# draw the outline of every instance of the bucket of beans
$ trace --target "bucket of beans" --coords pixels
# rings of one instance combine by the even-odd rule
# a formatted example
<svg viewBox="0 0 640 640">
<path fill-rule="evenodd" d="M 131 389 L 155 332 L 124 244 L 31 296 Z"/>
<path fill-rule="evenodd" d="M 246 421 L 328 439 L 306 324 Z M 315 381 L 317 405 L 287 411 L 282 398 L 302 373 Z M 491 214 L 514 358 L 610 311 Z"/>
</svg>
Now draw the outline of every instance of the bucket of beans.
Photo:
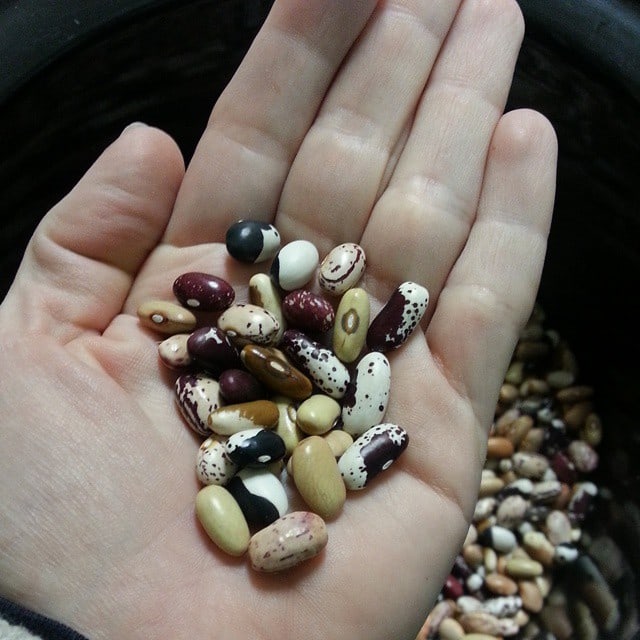
<svg viewBox="0 0 640 640">
<path fill-rule="evenodd" d="M 257 273 L 249 279 L 248 300 L 238 301 L 232 285 L 214 274 L 193 271 L 182 274 L 172 283 L 176 301 L 148 300 L 138 307 L 139 322 L 165 336 L 158 346 L 160 362 L 178 372 L 175 384 L 176 405 L 186 424 L 203 439 L 196 458 L 195 471 L 202 487 L 195 497 L 195 510 L 202 528 L 221 550 L 233 556 L 247 555 L 252 568 L 261 572 L 281 572 L 318 555 L 329 542 L 325 521 L 339 516 L 349 492 L 362 490 L 384 473 L 405 450 L 410 439 L 404 427 L 385 421 L 392 377 L 387 352 L 401 347 L 419 324 L 429 302 L 428 289 L 416 282 L 400 282 L 386 304 L 371 321 L 368 291 L 358 286 L 366 267 L 365 251 L 356 243 L 340 243 L 322 259 L 313 243 L 300 239 L 281 246 L 280 234 L 273 225 L 253 220 L 239 220 L 226 232 L 226 247 L 231 258 L 249 264 L 270 262 L 268 272 Z M 291 482 L 307 509 L 290 511 L 286 487 Z M 203 326 L 199 319 L 214 312 L 216 324 Z"/>
</svg>

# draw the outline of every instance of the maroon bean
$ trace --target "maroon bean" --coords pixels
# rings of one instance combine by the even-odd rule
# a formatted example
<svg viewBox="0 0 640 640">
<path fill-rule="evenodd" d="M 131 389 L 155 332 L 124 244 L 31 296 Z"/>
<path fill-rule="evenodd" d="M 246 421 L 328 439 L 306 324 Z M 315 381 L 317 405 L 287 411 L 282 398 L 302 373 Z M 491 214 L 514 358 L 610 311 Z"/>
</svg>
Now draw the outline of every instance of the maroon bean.
<svg viewBox="0 0 640 640">
<path fill-rule="evenodd" d="M 308 290 L 298 289 L 286 295 L 282 302 L 282 309 L 285 317 L 291 326 L 303 329 L 309 332 L 326 332 L 333 326 L 335 319 L 335 312 L 330 302 L 324 298 Z"/>
<path fill-rule="evenodd" d="M 221 373 L 218 380 L 222 397 L 230 404 L 237 404 L 266 398 L 267 394 L 265 389 L 255 377 L 250 373 L 241 369 L 228 369 Z"/>
<path fill-rule="evenodd" d="M 187 344 L 187 349 L 193 361 L 213 373 L 218 374 L 227 369 L 240 368 L 242 364 L 238 352 L 224 332 L 216 327 L 207 326 L 195 330 L 189 337 Z"/>
<path fill-rule="evenodd" d="M 221 278 L 210 274 L 199 272 L 189 272 L 181 275 L 173 282 L 173 293 L 183 306 L 201 311 L 221 311 L 226 309 L 234 302 L 235 293 L 231 285 Z"/>
</svg>

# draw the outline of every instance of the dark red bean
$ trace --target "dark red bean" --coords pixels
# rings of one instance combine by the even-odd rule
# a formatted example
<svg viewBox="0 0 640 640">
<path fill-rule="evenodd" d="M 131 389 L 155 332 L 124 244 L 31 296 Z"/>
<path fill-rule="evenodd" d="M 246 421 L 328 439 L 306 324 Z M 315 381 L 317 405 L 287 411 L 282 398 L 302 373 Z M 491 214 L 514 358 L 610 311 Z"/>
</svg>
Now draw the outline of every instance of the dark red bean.
<svg viewBox="0 0 640 640">
<path fill-rule="evenodd" d="M 308 290 L 298 289 L 286 295 L 282 302 L 282 309 L 285 317 L 291 326 L 299 328 L 311 333 L 328 331 L 333 326 L 335 319 L 335 312 L 330 302 L 324 298 Z"/>
<path fill-rule="evenodd" d="M 238 352 L 224 332 L 216 327 L 202 327 L 192 332 L 187 341 L 187 349 L 193 361 L 213 373 L 218 374 L 227 369 L 240 368 L 242 364 Z"/>
<path fill-rule="evenodd" d="M 182 305 L 191 309 L 202 311 L 221 311 L 226 309 L 234 302 L 235 293 L 231 285 L 223 279 L 213 275 L 201 272 L 189 272 L 181 275 L 173 282 L 173 293 Z"/>
<path fill-rule="evenodd" d="M 221 373 L 218 380 L 220 388 L 220 393 L 227 403 L 232 404 L 242 403 L 267 398 L 267 392 L 261 383 L 250 373 L 241 369 L 228 369 Z"/>
</svg>

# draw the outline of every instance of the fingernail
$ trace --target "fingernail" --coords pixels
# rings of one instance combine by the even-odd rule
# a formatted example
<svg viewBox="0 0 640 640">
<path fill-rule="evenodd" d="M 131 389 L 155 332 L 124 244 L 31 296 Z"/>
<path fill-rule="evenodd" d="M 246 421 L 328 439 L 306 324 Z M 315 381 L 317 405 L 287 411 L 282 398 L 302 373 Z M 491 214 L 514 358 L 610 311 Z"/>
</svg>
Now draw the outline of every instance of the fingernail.
<svg viewBox="0 0 640 640">
<path fill-rule="evenodd" d="M 145 122 L 135 121 L 126 126 L 123 130 L 121 134 L 121 135 L 130 130 L 135 128 L 148 126 Z"/>
</svg>

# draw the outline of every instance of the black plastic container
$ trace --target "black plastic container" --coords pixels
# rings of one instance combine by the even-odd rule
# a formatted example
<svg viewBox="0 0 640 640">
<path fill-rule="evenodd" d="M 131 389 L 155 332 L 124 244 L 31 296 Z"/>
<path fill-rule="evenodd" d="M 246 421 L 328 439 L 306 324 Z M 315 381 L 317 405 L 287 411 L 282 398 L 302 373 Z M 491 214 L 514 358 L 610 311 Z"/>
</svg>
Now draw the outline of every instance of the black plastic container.
<svg viewBox="0 0 640 640">
<path fill-rule="evenodd" d="M 520 0 L 527 22 L 527 30 L 507 108 L 526 106 L 540 110 L 555 124 L 560 146 L 557 198 L 548 254 L 539 296 L 551 325 L 569 341 L 582 366 L 582 380 L 596 386 L 596 404 L 604 420 L 605 435 L 598 481 L 610 487 L 616 499 L 608 514 L 610 533 L 622 546 L 633 569 L 632 583 L 640 574 L 640 510 L 640 430 L 637 407 L 640 354 L 636 316 L 640 261 L 640 8 L 636 2 L 581 0 Z M 5 293 L 27 241 L 40 217 L 73 185 L 95 157 L 130 121 L 141 120 L 164 128 L 174 136 L 189 159 L 215 99 L 231 77 L 269 9 L 269 0 L 114 1 L 70 0 L 64 3 L 26 2 L 0 5 L 0 137 L 3 149 L 0 166 L 0 292 Z"/>
</svg>

